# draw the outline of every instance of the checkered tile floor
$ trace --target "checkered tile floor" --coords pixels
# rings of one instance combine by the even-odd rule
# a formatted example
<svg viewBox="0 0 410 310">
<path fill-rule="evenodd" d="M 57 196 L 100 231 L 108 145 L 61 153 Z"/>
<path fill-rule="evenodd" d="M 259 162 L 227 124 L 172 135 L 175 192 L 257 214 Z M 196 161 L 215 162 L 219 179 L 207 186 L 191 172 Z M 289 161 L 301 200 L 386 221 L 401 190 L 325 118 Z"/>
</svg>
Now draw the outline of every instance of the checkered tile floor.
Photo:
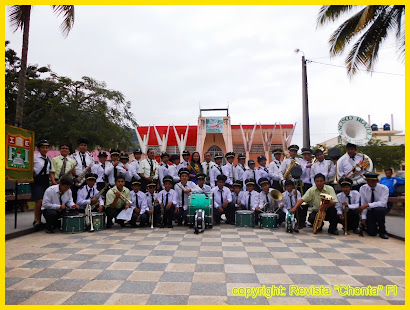
<svg viewBox="0 0 410 310">
<path fill-rule="evenodd" d="M 298 234 L 288 234 L 282 228 L 274 230 L 241 228 L 223 224 L 196 236 L 191 228 L 177 227 L 171 229 L 129 228 L 104 230 L 99 232 L 70 235 L 57 233 L 50 235 L 41 232 L 15 239 L 6 242 L 6 304 L 184 304 L 381 304 L 404 304 L 404 242 L 393 239 L 385 240 L 375 237 L 352 235 L 335 236 L 324 233 L 313 235 L 310 229 L 304 229 Z M 287 286 L 294 284 L 302 286 L 321 285 L 331 288 L 331 297 L 301 296 L 297 297 L 247 298 L 232 295 L 232 287 L 274 285 Z M 356 286 L 397 285 L 398 289 L 397 296 L 388 296 L 383 292 L 377 297 L 341 297 L 332 287 L 341 284 Z"/>
</svg>

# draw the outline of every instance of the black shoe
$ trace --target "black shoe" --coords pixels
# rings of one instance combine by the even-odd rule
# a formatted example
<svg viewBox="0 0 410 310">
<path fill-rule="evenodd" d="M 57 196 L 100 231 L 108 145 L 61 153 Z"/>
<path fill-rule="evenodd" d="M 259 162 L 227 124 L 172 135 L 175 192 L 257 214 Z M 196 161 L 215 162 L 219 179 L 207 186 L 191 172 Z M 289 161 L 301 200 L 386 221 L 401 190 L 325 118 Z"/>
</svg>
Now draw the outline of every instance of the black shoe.
<svg viewBox="0 0 410 310">
<path fill-rule="evenodd" d="M 168 228 L 173 228 L 172 222 L 171 224 L 168 224 Z M 182 224 L 181 225 L 182 227 Z M 179 225 L 178 224 L 178 226 L 179 226 Z"/>
<path fill-rule="evenodd" d="M 382 233 L 384 234 L 379 234 L 379 237 L 383 239 L 389 239 L 389 237 L 387 235 L 387 234 Z"/>
<path fill-rule="evenodd" d="M 355 234 L 359 234 L 360 232 L 361 231 L 357 228 L 353 230 L 354 235 Z"/>
<path fill-rule="evenodd" d="M 330 234 L 337 235 L 339 235 L 339 233 L 337 229 L 330 231 L 329 229 L 328 233 Z"/>
<path fill-rule="evenodd" d="M 178 222 L 178 226 L 182 226 L 182 222 Z"/>
<path fill-rule="evenodd" d="M 55 232 L 54 231 L 52 228 L 50 229 L 46 229 L 46 233 L 47 233 L 51 234 Z"/>
<path fill-rule="evenodd" d="M 293 231 L 293 232 L 298 233 L 299 233 L 299 230 L 295 228 Z"/>
<path fill-rule="evenodd" d="M 188 222 L 184 222 L 184 226 L 189 226 Z"/>
<path fill-rule="evenodd" d="M 136 223 L 132 223 L 131 226 L 131 227 L 136 228 L 137 226 L 137 224 Z M 140 226 L 141 228 L 141 225 Z"/>
<path fill-rule="evenodd" d="M 36 223 L 33 228 L 34 228 L 34 229 L 36 232 L 41 230 L 42 228 L 42 227 L 41 223 Z"/>
<path fill-rule="evenodd" d="M 107 226 L 104 228 L 109 229 L 113 226 L 111 225 L 105 225 Z"/>
<path fill-rule="evenodd" d="M 164 228 L 164 224 L 162 222 L 159 227 L 162 228 Z"/>
<path fill-rule="evenodd" d="M 317 229 L 317 232 L 322 232 L 322 227 L 321 227 Z M 313 225 L 312 226 L 313 228 Z"/>
</svg>

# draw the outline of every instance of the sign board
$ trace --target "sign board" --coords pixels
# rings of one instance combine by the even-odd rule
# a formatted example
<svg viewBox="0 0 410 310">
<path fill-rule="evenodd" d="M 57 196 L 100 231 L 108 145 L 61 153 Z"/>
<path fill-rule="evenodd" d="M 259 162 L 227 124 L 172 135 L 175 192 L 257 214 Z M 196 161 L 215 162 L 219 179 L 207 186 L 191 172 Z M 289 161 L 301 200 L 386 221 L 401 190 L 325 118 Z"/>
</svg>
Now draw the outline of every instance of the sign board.
<svg viewBox="0 0 410 310">
<path fill-rule="evenodd" d="M 34 144 L 34 132 L 17 127 L 6 125 L 6 152 L 5 156 L 6 172 L 5 174 L 7 179 L 20 182 L 33 182 L 33 166 Z"/>
<path fill-rule="evenodd" d="M 223 117 L 207 117 L 206 120 L 206 133 L 223 133 Z"/>
</svg>

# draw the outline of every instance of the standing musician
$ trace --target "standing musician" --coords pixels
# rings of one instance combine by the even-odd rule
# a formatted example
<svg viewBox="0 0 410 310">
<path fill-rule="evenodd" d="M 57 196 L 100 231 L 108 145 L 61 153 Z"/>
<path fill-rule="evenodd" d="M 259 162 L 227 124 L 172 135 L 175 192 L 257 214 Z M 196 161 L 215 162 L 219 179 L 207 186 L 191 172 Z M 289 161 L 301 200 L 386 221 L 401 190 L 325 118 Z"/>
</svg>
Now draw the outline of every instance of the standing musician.
<svg viewBox="0 0 410 310">
<path fill-rule="evenodd" d="M 295 145 L 290 145 L 289 148 L 288 147 L 290 157 L 289 158 L 285 158 L 280 167 L 279 172 L 279 176 L 282 182 L 285 182 L 284 175 L 290 165 L 295 161 L 295 163 L 300 165 L 301 161 L 301 159 L 297 158 L 297 153 L 299 149 L 299 146 Z M 289 174 L 287 177 L 287 179 L 292 179 L 292 177 L 290 173 Z"/>
<path fill-rule="evenodd" d="M 211 193 L 211 187 L 209 185 L 205 184 L 206 176 L 204 173 L 201 173 L 197 175 L 198 186 L 201 190 L 202 193 L 206 193 L 207 194 Z"/>
<path fill-rule="evenodd" d="M 129 162 L 129 156 L 127 153 L 123 152 L 120 155 L 120 161 L 118 165 L 118 167 L 120 167 L 126 171 L 124 172 L 123 173 L 123 174 L 125 178 L 125 186 L 129 189 L 131 190 L 132 170 L 132 168 L 131 165 L 127 162 Z"/>
<path fill-rule="evenodd" d="M 189 163 L 190 152 L 186 150 L 185 149 L 182 153 L 182 157 L 183 159 L 181 163 L 180 163 L 178 167 L 178 172 L 179 170 L 179 169 L 183 168 L 187 168 Z"/>
<path fill-rule="evenodd" d="M 312 205 L 312 211 L 309 215 L 308 220 L 312 225 L 314 224 L 316 215 L 321 207 L 322 208 L 326 209 L 326 215 L 325 220 L 329 221 L 329 226 L 328 233 L 335 235 L 339 235 L 337 228 L 338 220 L 337 211 L 335 207 L 336 203 L 338 202 L 336 194 L 332 186 L 325 185 L 325 176 L 319 172 L 314 178 L 315 185 L 310 188 L 297 202 L 293 208 L 288 211 L 294 214 L 295 212 L 304 201 Z M 333 197 L 333 201 L 324 200 L 322 204 L 321 196 L 318 196 L 322 193 L 327 194 Z M 319 232 L 323 230 L 321 226 L 317 231 Z"/>
<path fill-rule="evenodd" d="M 223 157 L 222 154 L 217 153 L 217 154 L 214 155 L 214 159 L 215 163 L 212 167 L 210 173 L 210 186 L 213 188 L 217 186 L 217 176 L 223 174 L 222 165 L 221 167 Z"/>
<path fill-rule="evenodd" d="M 152 182 L 147 184 L 147 192 L 145 193 L 147 198 L 147 205 L 149 209 L 149 210 L 154 211 L 154 222 L 153 226 L 156 227 L 161 223 L 161 208 L 158 199 L 158 195 L 160 194 L 155 193 L 156 185 L 156 184 Z"/>
<path fill-rule="evenodd" d="M 312 176 L 311 178 L 312 172 L 312 150 L 308 148 L 302 148 L 302 154 L 303 158 L 300 162 L 302 170 L 302 174 L 299 180 L 296 180 L 296 182 L 302 181 L 302 194 L 306 192 L 312 185 Z M 306 222 L 309 205 L 310 204 L 300 205 L 298 217 L 297 219 L 299 228 L 306 227 Z M 298 188 L 298 186 L 295 187 Z"/>
<path fill-rule="evenodd" d="M 277 212 L 279 216 L 279 220 L 281 224 L 284 220 L 285 220 L 287 212 L 292 209 L 301 198 L 301 194 L 298 190 L 294 188 L 294 182 L 290 180 L 286 180 L 285 183 L 285 190 L 282 194 L 282 200 L 280 203 L 280 210 Z M 300 223 L 298 223 L 298 226 L 300 226 Z"/>
<path fill-rule="evenodd" d="M 108 182 L 108 179 L 105 173 L 106 164 L 108 156 L 106 152 L 102 151 L 100 151 L 98 155 L 99 162 L 95 163 L 91 168 L 91 172 L 97 175 L 97 179 L 96 182 L 97 186 L 97 190 L 99 191 L 103 189 L 105 185 L 105 182 Z"/>
<path fill-rule="evenodd" d="M 260 185 L 259 181 L 261 177 L 262 178 L 267 178 L 270 184 L 271 182 L 269 175 L 269 170 L 267 166 L 266 167 L 267 160 L 265 156 L 263 155 L 261 155 L 257 157 L 258 165 L 259 165 L 258 170 L 258 174 L 259 178 L 257 180 L 258 185 Z"/>
<path fill-rule="evenodd" d="M 210 152 L 205 152 L 204 157 L 205 161 L 203 162 L 202 163 L 203 172 L 206 176 L 206 184 L 209 185 L 210 185 L 210 173 L 211 169 L 215 163 L 212 160 L 212 156 Z"/>
<path fill-rule="evenodd" d="M 176 183 L 180 181 L 180 179 L 178 173 L 179 160 L 180 161 L 179 155 L 173 154 L 170 158 L 171 164 L 168 169 L 169 177 L 170 175 L 173 179 L 173 182 Z"/>
<path fill-rule="evenodd" d="M 134 178 L 131 183 L 132 185 L 131 197 L 133 212 L 130 222 L 132 227 L 137 227 L 137 222 L 140 221 L 140 228 L 148 224 L 151 214 L 152 216 L 152 211 L 149 210 L 147 203 L 147 197 L 144 193 L 140 191 L 141 185 L 141 181 Z"/>
<path fill-rule="evenodd" d="M 142 154 L 142 153 L 141 149 L 137 148 L 133 153 L 134 157 L 134 160 L 130 162 L 131 169 L 132 173 L 132 176 L 137 179 L 141 179 L 141 178 L 138 173 L 139 169 L 140 162 Z"/>
<path fill-rule="evenodd" d="M 115 186 L 117 176 L 121 174 L 123 175 L 125 174 L 125 170 L 119 165 L 121 163 L 119 162 L 120 156 L 120 150 L 118 149 L 111 149 L 110 152 L 111 163 L 106 163 L 105 169 L 105 173 L 108 179 L 108 181 L 111 187 Z"/>
<path fill-rule="evenodd" d="M 193 193 L 200 193 L 201 189 L 193 182 L 188 180 L 189 178 L 189 172 L 188 168 L 182 168 L 179 170 L 180 182 L 174 185 L 174 189 L 176 193 L 177 197 L 177 202 L 175 210 L 175 218 L 178 222 L 178 226 L 182 226 L 182 221 L 184 221 L 184 226 L 188 226 L 187 216 L 188 212 L 188 194 L 192 192 Z"/>
<path fill-rule="evenodd" d="M 50 178 L 53 185 L 57 185 L 59 180 L 62 176 L 66 176 L 71 179 L 72 179 L 76 172 L 76 164 L 75 160 L 69 157 L 70 151 L 70 145 L 66 143 L 61 144 L 59 149 L 60 151 L 60 155 L 55 157 L 51 160 Z"/>
<path fill-rule="evenodd" d="M 255 189 L 255 186 L 256 182 L 254 179 L 250 178 L 245 180 L 246 187 L 246 191 L 244 193 L 244 199 L 243 203 L 246 209 L 247 210 L 251 210 L 255 212 L 255 224 L 257 225 L 259 221 L 259 215 L 261 212 L 259 206 L 259 193 L 253 189 Z"/>
<path fill-rule="evenodd" d="M 142 180 L 142 185 L 141 189 L 142 191 L 146 191 L 146 185 L 152 181 L 157 184 L 158 178 L 158 169 L 159 165 L 157 161 L 155 159 L 155 153 L 154 149 L 150 148 L 147 150 L 147 154 L 148 158 L 141 161 L 138 172 Z"/>
<path fill-rule="evenodd" d="M 202 164 L 201 163 L 200 158 L 200 154 L 196 151 L 194 152 L 193 152 L 191 157 L 191 161 L 187 166 L 187 167 L 189 170 L 189 180 L 195 183 L 196 184 L 198 184 L 197 180 L 197 176 L 201 173 L 203 172 Z"/>
<path fill-rule="evenodd" d="M 367 182 L 364 177 L 364 173 L 372 172 L 372 163 L 370 158 L 366 155 L 361 153 L 357 153 L 357 145 L 349 143 L 346 146 L 346 153 L 338 161 L 337 167 L 338 169 L 338 178 L 347 177 L 351 178 L 353 182 L 352 190 L 359 190 L 361 186 Z M 366 169 L 362 169 L 363 162 L 370 163 Z"/>
<path fill-rule="evenodd" d="M 273 160 L 269 165 L 268 169 L 269 173 L 269 177 L 272 183 L 272 187 L 282 192 L 284 187 L 280 186 L 280 175 L 279 170 L 282 162 L 280 160 L 283 152 L 281 148 L 277 148 L 272 150 L 273 158 Z"/>
<path fill-rule="evenodd" d="M 172 220 L 173 220 L 176 204 L 177 206 L 177 194 L 173 188 L 172 190 L 173 182 L 173 178 L 170 176 L 166 176 L 163 178 L 164 190 L 158 193 L 157 198 L 160 204 L 160 208 L 164 210 L 162 223 L 160 227 L 163 228 L 165 225 L 169 228 L 173 228 Z"/>
<path fill-rule="evenodd" d="M 131 198 L 129 189 L 125 187 L 125 179 L 123 175 L 119 174 L 116 178 L 115 182 L 115 186 L 109 190 L 106 195 L 105 212 L 107 216 L 107 223 L 106 228 L 108 229 L 112 227 L 112 220 L 116 218 L 119 213 L 124 209 L 127 209 L 131 207 Z M 123 228 L 125 225 L 124 220 L 116 220 Z"/>
<path fill-rule="evenodd" d="M 87 151 L 89 142 L 89 138 L 84 137 L 77 139 L 77 144 L 78 152 L 73 153 L 71 156 L 76 162 L 76 174 L 74 179 L 74 183 L 82 182 L 79 177 L 82 173 L 83 175 L 86 170 L 87 173 L 91 172 L 91 166 L 95 163 L 93 158 Z M 83 185 L 83 183 L 78 186 L 78 185 L 72 187 L 73 198 L 76 202 L 78 188 Z"/>
<path fill-rule="evenodd" d="M 343 178 L 339 180 L 339 185 L 341 186 L 342 192 L 337 194 L 338 202 L 336 205 L 337 213 L 344 227 L 345 225 L 345 217 L 344 219 L 345 212 L 345 208 L 347 208 L 347 231 L 352 230 L 356 235 L 360 232 L 358 228 L 360 219 L 360 216 L 358 212 L 358 208 L 360 205 L 360 196 L 359 192 L 355 190 L 351 190 L 353 182 L 350 178 Z"/>
<path fill-rule="evenodd" d="M 160 190 L 164 189 L 163 182 L 163 177 L 169 175 L 169 168 L 168 164 L 169 158 L 169 154 L 165 152 L 161 154 L 161 162 L 158 168 L 158 177 L 160 184 Z"/>
<path fill-rule="evenodd" d="M 34 182 L 30 183 L 31 193 L 31 198 L 35 203 L 34 216 L 34 220 L 33 224 L 36 231 L 40 230 L 41 226 L 41 209 L 43 196 L 46 190 L 50 184 L 50 177 L 49 179 L 51 165 L 51 161 L 47 154 L 49 148 L 49 144 L 47 140 L 43 139 L 37 142 L 37 148 L 39 152 L 34 154 L 34 166 L 33 170 Z"/>
<path fill-rule="evenodd" d="M 235 166 L 234 171 L 234 180 L 242 183 L 244 173 L 248 168 L 245 164 L 246 160 L 246 156 L 242 153 L 238 155 L 238 164 Z M 241 187 L 242 189 L 242 186 Z"/>
<path fill-rule="evenodd" d="M 245 207 L 243 203 L 245 200 L 245 193 L 246 192 L 242 191 L 242 184 L 244 184 L 240 181 L 238 180 L 234 182 L 232 192 L 232 202 L 234 203 L 235 209 L 236 210 L 245 210 L 246 207 Z"/>
<path fill-rule="evenodd" d="M 325 160 L 324 157 L 324 153 L 322 149 L 316 149 L 314 154 L 317 159 L 317 162 L 312 165 L 311 168 L 311 175 L 312 183 L 314 183 L 313 177 L 317 174 L 320 173 L 324 175 L 326 184 L 328 184 L 332 183 L 335 175 L 335 167 L 334 163 L 330 160 Z"/>
<path fill-rule="evenodd" d="M 232 195 L 230 189 L 225 186 L 226 176 L 222 174 L 217 176 L 217 185 L 211 191 L 214 196 L 214 213 L 213 211 L 214 223 L 219 226 L 221 219 L 221 215 L 225 213 L 226 219 L 226 224 L 235 225 L 235 207 L 232 201 Z"/>
<path fill-rule="evenodd" d="M 104 202 L 101 196 L 98 198 L 94 198 L 99 192 L 96 185 L 97 175 L 92 173 L 87 173 L 85 177 L 87 183 L 79 189 L 77 193 L 77 204 L 79 207 L 79 212 L 84 213 L 87 205 L 95 205 L 98 201 L 100 205 L 97 205 L 90 211 L 102 213 L 104 210 Z"/>
<path fill-rule="evenodd" d="M 60 179 L 60 183 L 49 187 L 45 192 L 43 198 L 41 210 L 46 221 L 46 233 L 54 233 L 54 229 L 59 227 L 58 220 L 67 209 L 68 208 L 79 209 L 78 205 L 74 204 L 71 191 L 70 189 L 73 184 L 72 179 L 68 177 L 64 177 Z"/>
<path fill-rule="evenodd" d="M 235 153 L 233 152 L 227 152 L 225 156 L 227 162 L 222 168 L 223 173 L 227 178 L 225 187 L 226 186 L 231 187 L 234 181 L 234 169 L 233 162 L 235 158 Z"/>
<path fill-rule="evenodd" d="M 256 182 L 259 180 L 260 176 L 259 171 L 255 169 L 255 167 L 256 165 L 254 160 L 250 159 L 249 161 L 248 159 L 248 169 L 244 173 L 242 177 L 243 179 L 244 188 L 246 188 L 246 180 L 249 179 L 253 179 L 254 181 L 254 191 L 255 190 L 260 193 L 260 189 L 257 183 L 255 183 Z"/>
<path fill-rule="evenodd" d="M 388 239 L 388 238 L 385 226 L 385 216 L 387 207 L 387 203 L 389 195 L 389 191 L 388 187 L 379 183 L 378 178 L 379 174 L 375 173 L 367 173 L 364 175 L 367 183 L 360 188 L 361 204 L 357 211 L 362 214 L 363 225 L 367 227 L 367 232 L 369 235 L 374 236 L 378 233 L 380 238 L 384 239 Z"/>
</svg>

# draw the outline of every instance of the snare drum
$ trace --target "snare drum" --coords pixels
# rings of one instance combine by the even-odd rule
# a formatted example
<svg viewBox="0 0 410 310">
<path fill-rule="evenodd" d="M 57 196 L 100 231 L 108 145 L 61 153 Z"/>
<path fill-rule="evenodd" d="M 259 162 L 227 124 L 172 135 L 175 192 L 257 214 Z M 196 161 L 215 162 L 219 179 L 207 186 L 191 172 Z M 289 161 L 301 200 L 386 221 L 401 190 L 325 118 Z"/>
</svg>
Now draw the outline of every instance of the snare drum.
<svg viewBox="0 0 410 310">
<path fill-rule="evenodd" d="M 276 228 L 278 227 L 278 223 L 279 215 L 274 213 L 265 213 L 261 214 L 261 228 Z"/>
<path fill-rule="evenodd" d="M 204 211 L 205 223 L 206 226 L 212 226 L 213 222 L 213 198 L 212 194 L 198 193 L 190 193 L 188 197 L 188 214 L 187 216 L 189 225 L 194 225 L 196 212 L 201 209 Z"/>
<path fill-rule="evenodd" d="M 235 226 L 238 227 L 251 227 L 253 228 L 255 224 L 255 215 L 253 211 L 247 210 L 237 210 L 235 216 Z"/>
<path fill-rule="evenodd" d="M 80 215 L 68 216 L 66 216 L 62 217 L 62 232 L 67 233 L 77 233 L 84 232 L 85 228 L 85 215 L 81 214 Z"/>
<path fill-rule="evenodd" d="M 93 227 L 96 231 L 105 229 L 105 215 L 104 213 L 92 212 L 92 217 Z"/>
</svg>

